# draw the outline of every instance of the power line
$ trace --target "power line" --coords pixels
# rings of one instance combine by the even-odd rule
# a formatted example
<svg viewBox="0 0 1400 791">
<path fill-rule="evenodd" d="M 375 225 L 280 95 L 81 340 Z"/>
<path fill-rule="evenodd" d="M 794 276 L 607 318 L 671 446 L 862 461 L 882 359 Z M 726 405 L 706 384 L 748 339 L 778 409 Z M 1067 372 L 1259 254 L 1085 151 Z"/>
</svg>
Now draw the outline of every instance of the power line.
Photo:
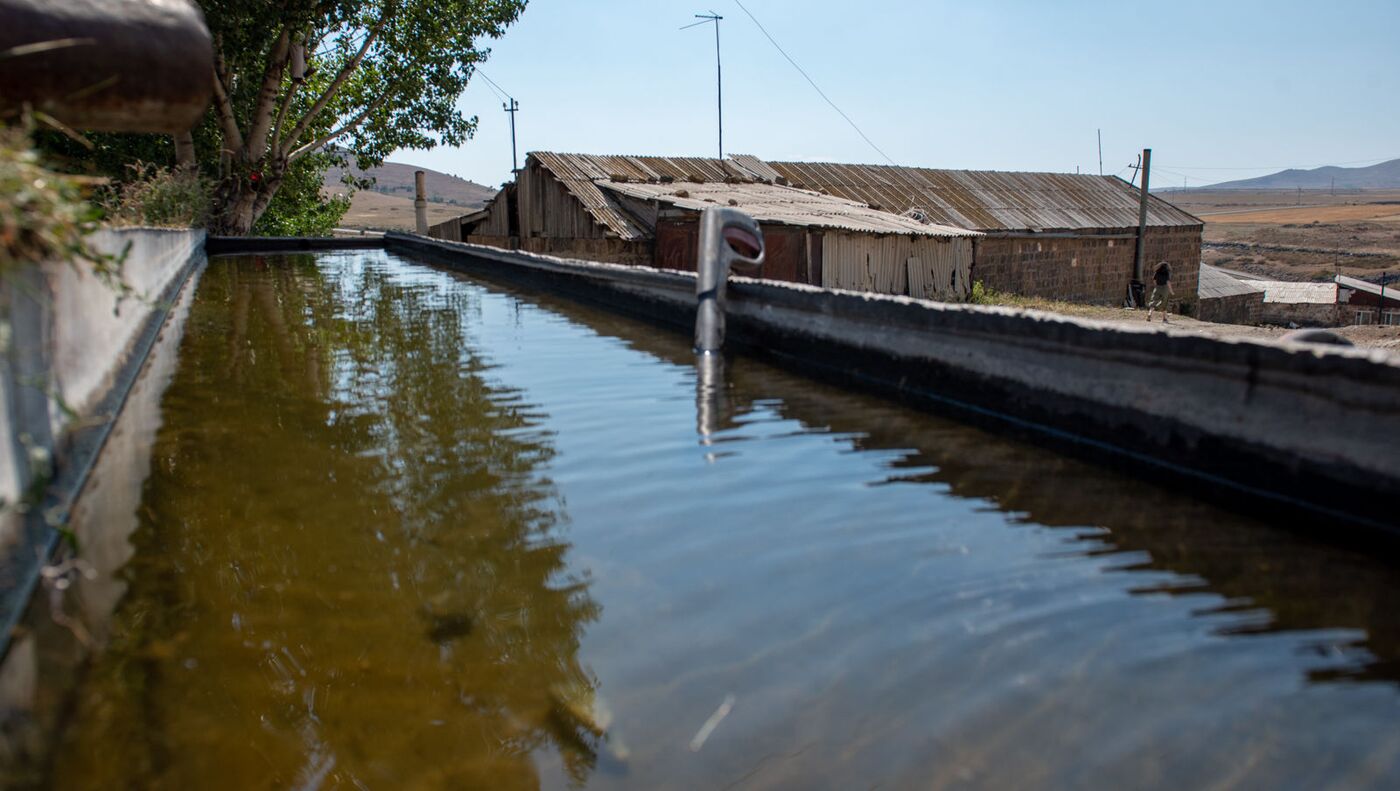
<svg viewBox="0 0 1400 791">
<path fill-rule="evenodd" d="M 475 69 L 475 73 L 482 77 L 486 82 L 497 98 L 503 101 L 513 98 L 510 94 L 503 89 L 483 71 L 479 67 Z"/>
<path fill-rule="evenodd" d="M 855 123 L 847 114 L 828 97 L 810 76 L 781 46 L 740 0 L 735 0 L 736 3 L 780 53 L 806 80 L 814 89 L 857 133 L 867 144 L 892 165 L 899 165 L 874 143 Z"/>
</svg>

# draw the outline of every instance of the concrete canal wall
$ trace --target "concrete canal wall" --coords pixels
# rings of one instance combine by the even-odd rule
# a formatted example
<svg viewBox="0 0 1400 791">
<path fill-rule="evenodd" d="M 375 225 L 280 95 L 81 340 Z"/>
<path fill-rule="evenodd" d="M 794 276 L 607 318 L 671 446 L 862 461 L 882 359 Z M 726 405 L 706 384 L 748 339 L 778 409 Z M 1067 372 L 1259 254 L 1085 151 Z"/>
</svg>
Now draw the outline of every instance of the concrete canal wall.
<svg viewBox="0 0 1400 791">
<path fill-rule="evenodd" d="M 1095 455 L 1104 455 L 1215 496 L 1247 498 L 1291 517 L 1400 530 L 1400 514 L 1393 506 L 1400 484 L 1400 360 L 1386 352 L 1296 343 L 1208 338 L 1158 326 L 1124 327 L 1034 311 L 929 302 L 894 296 L 828 290 L 810 286 L 733 278 L 729 291 L 730 338 L 732 345 L 789 361 L 814 374 L 871 388 L 979 421 L 995 423 Z M 689 330 L 694 314 L 694 275 L 562 259 L 390 233 L 389 247 L 414 251 L 469 272 L 567 292 Z"/>
<path fill-rule="evenodd" d="M 98 455 L 181 286 L 205 255 L 203 230 L 123 229 L 102 231 L 89 238 L 96 250 L 124 257 L 120 278 L 129 288 L 127 295 L 93 274 L 85 265 L 51 262 L 8 273 L 0 289 L 0 309 L 6 354 L 0 357 L 0 481 L 0 615 L 0 654 L 57 537 L 49 522 L 61 523 Z"/>
</svg>

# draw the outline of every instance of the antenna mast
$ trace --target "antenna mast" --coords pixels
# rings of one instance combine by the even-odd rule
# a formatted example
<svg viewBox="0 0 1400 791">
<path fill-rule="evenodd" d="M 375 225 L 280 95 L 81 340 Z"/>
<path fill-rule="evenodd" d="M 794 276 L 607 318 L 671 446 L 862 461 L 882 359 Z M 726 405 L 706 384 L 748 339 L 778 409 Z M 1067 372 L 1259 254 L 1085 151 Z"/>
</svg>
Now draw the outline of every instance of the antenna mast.
<svg viewBox="0 0 1400 791">
<path fill-rule="evenodd" d="M 698 14 L 694 16 L 701 21 L 682 27 L 682 30 L 711 22 L 715 25 L 716 48 L 717 87 L 718 150 L 720 159 L 724 159 L 723 133 L 722 73 L 720 42 L 720 27 L 719 22 L 724 18 L 711 10 L 709 14 Z"/>
</svg>

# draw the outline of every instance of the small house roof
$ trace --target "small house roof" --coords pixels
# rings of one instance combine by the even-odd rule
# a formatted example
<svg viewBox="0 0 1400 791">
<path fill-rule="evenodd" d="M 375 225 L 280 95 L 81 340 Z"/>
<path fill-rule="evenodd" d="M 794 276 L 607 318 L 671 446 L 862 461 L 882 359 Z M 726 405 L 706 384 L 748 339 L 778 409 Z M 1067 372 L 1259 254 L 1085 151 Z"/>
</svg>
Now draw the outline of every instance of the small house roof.
<svg viewBox="0 0 1400 791">
<path fill-rule="evenodd" d="M 1336 283 L 1344 287 L 1381 297 L 1382 288 L 1379 284 L 1339 274 L 1335 279 Z M 1400 301 L 1400 281 L 1393 283 L 1387 283 L 1384 289 L 1384 299 Z"/>
<path fill-rule="evenodd" d="M 1264 290 L 1264 302 L 1269 303 L 1296 304 L 1337 304 L 1337 285 L 1331 282 L 1304 282 L 1251 280 L 1242 282 L 1260 287 Z"/>
<path fill-rule="evenodd" d="M 684 182 L 662 183 L 624 183 L 597 181 L 601 189 L 644 200 L 652 200 L 699 212 L 713 206 L 732 206 L 747 213 L 758 221 L 799 226 L 818 227 L 867 233 L 913 235 L 940 237 L 971 237 L 981 234 L 963 229 L 922 223 L 911 218 L 876 210 L 852 201 L 811 191 L 764 183 Z"/>
<path fill-rule="evenodd" d="M 769 162 L 765 164 L 795 187 L 817 190 L 854 200 L 897 214 L 916 212 L 934 223 L 985 231 L 1046 230 L 1072 230 L 1137 227 L 1140 191 L 1118 177 L 1086 174 L 952 170 L 885 165 L 844 164 L 812 162 Z M 1201 226 L 1203 221 L 1154 195 L 1149 195 L 1147 224 L 1154 227 Z"/>
<path fill-rule="evenodd" d="M 1251 294 L 1263 295 L 1264 289 L 1258 285 L 1235 277 L 1213 266 L 1202 263 L 1200 267 L 1198 286 L 1198 297 L 1202 299 L 1219 298 Z"/>
<path fill-rule="evenodd" d="M 697 157 L 617 156 L 533 151 L 529 156 L 553 174 L 600 225 L 624 240 L 646 239 L 650 231 L 606 196 L 600 184 L 668 184 L 680 182 L 702 184 L 775 184 L 842 198 L 888 215 L 902 216 L 937 227 L 984 231 L 1011 230 L 1072 230 L 1137 227 L 1140 191 L 1120 178 L 1093 175 L 929 169 L 898 166 L 766 161 L 752 155 L 734 155 L 725 159 Z M 1200 227 L 1203 221 L 1151 194 L 1147 221 L 1150 227 Z"/>
</svg>

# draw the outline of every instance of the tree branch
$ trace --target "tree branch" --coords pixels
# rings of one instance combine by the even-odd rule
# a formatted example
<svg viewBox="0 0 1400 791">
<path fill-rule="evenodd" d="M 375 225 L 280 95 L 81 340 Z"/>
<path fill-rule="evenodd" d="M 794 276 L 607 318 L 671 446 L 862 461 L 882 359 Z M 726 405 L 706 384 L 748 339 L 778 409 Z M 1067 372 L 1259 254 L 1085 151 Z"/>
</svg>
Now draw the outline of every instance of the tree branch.
<svg viewBox="0 0 1400 791">
<path fill-rule="evenodd" d="M 293 149 L 296 143 L 309 127 L 316 117 L 320 114 L 339 91 L 349 77 L 358 67 L 387 21 L 387 15 L 375 24 L 356 53 L 342 68 L 330 84 L 288 136 L 284 148 L 285 155 L 290 159 L 294 151 L 300 151 L 300 148 Z"/>
<path fill-rule="evenodd" d="M 259 159 L 265 154 L 268 136 L 273 124 L 273 113 L 291 43 L 291 31 L 289 26 L 284 26 L 278 36 L 270 51 L 262 82 L 247 138 L 247 151 L 250 159 Z"/>
<path fill-rule="evenodd" d="M 238 126 L 231 102 L 227 93 L 226 80 L 227 72 L 221 55 L 216 54 L 213 68 L 214 72 L 214 84 L 215 104 L 224 136 L 224 148 L 233 151 L 242 151 L 244 143 L 242 134 Z"/>
<path fill-rule="evenodd" d="M 302 83 L 298 82 L 293 82 L 283 100 L 279 109 L 273 129 L 270 147 L 275 154 L 281 151 L 281 135 L 286 116 L 294 98 Z"/>
<path fill-rule="evenodd" d="M 318 139 L 297 148 L 288 154 L 288 163 L 298 159 L 318 149 L 336 139 L 355 130 L 362 123 L 389 98 L 391 91 L 385 90 L 357 116 L 352 120 L 339 128 Z"/>
</svg>

